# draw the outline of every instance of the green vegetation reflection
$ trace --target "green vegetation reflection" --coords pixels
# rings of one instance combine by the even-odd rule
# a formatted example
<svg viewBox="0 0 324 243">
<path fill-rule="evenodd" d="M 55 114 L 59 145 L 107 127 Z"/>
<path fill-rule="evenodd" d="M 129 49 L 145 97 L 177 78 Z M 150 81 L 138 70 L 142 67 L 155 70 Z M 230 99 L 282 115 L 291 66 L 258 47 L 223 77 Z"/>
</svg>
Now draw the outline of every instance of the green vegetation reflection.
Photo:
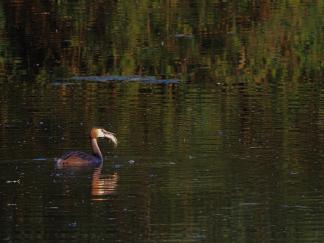
<svg viewBox="0 0 324 243">
<path fill-rule="evenodd" d="M 297 83 L 304 80 L 318 80 L 323 71 L 324 65 L 322 55 L 324 34 L 323 27 L 323 1 L 313 1 L 305 3 L 304 1 L 236 1 L 232 2 L 216 1 L 176 1 L 172 0 L 154 1 L 72 1 L 26 1 L 25 0 L 0 2 L 0 73 L 3 81 L 25 79 L 31 82 L 45 82 L 51 79 L 81 75 L 153 75 L 187 80 L 217 82 L 229 84 L 237 81 L 258 83 L 273 81 L 287 83 Z"/>
</svg>

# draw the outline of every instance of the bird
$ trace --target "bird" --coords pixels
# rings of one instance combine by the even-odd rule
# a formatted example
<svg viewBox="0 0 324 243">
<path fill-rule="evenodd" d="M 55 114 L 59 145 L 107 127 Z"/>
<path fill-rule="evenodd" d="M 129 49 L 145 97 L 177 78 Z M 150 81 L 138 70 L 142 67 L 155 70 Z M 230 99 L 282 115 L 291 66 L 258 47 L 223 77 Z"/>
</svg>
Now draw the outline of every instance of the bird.
<svg viewBox="0 0 324 243">
<path fill-rule="evenodd" d="M 98 145 L 97 138 L 106 138 L 110 140 L 114 145 L 116 147 L 118 142 L 116 137 L 114 133 L 107 131 L 106 130 L 102 128 L 97 128 L 95 127 L 91 129 L 90 134 L 90 139 L 92 150 L 92 154 L 90 154 L 80 151 L 76 151 L 68 152 L 64 154 L 58 159 L 57 160 L 56 164 L 57 168 L 71 168 L 76 167 L 93 166 L 97 166 L 101 165 L 103 161 L 103 157 L 99 147 Z"/>
</svg>

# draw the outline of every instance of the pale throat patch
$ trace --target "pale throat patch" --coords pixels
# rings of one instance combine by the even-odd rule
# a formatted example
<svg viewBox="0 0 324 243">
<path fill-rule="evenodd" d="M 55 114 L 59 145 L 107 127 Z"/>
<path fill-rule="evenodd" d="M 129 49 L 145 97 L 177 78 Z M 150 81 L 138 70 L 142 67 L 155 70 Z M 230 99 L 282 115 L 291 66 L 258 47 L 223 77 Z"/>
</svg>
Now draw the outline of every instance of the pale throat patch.
<svg viewBox="0 0 324 243">
<path fill-rule="evenodd" d="M 100 129 L 98 129 L 97 132 L 97 136 L 100 137 L 105 137 L 105 136 L 102 130 Z"/>
</svg>

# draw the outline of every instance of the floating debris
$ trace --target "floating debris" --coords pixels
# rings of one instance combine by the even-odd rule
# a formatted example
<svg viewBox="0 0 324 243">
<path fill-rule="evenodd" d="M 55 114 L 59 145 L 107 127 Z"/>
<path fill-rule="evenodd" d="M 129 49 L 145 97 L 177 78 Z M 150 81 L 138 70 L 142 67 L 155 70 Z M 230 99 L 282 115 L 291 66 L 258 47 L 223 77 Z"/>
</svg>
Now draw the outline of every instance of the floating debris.
<svg viewBox="0 0 324 243">
<path fill-rule="evenodd" d="M 243 202 L 238 205 L 240 206 L 258 206 L 259 204 L 260 203 L 250 202 Z"/>
<path fill-rule="evenodd" d="M 131 165 L 133 165 L 135 162 L 135 160 L 130 160 L 127 162 Z"/>
<path fill-rule="evenodd" d="M 154 76 L 147 76 L 133 75 L 127 76 L 111 75 L 107 75 L 105 76 L 78 76 L 72 77 L 68 79 L 58 80 L 57 80 L 51 84 L 54 85 L 58 85 L 63 84 L 61 85 L 72 84 L 78 84 L 79 81 L 102 82 L 140 82 L 150 84 L 176 84 L 180 83 L 180 80 L 176 79 L 160 79 Z"/>
<path fill-rule="evenodd" d="M 37 161 L 45 161 L 48 159 L 44 157 L 37 157 L 32 160 Z"/>
<path fill-rule="evenodd" d="M 15 203 L 8 203 L 7 206 L 17 206 L 17 204 Z"/>
<path fill-rule="evenodd" d="M 120 164 L 115 164 L 112 166 L 116 169 L 118 169 L 122 167 Z"/>
<path fill-rule="evenodd" d="M 175 38 L 182 39 L 191 39 L 195 37 L 191 34 L 183 34 L 177 33 L 179 34 L 175 34 Z"/>
<path fill-rule="evenodd" d="M 73 228 L 74 228 L 78 225 L 77 224 L 76 222 L 71 222 L 73 223 L 69 223 L 68 226 L 68 227 Z"/>
<path fill-rule="evenodd" d="M 20 184 L 20 179 L 16 180 L 7 180 L 6 183 L 9 184 Z"/>
<path fill-rule="evenodd" d="M 47 207 L 47 209 L 59 209 L 59 207 L 55 206 L 49 206 L 51 207 Z"/>
</svg>

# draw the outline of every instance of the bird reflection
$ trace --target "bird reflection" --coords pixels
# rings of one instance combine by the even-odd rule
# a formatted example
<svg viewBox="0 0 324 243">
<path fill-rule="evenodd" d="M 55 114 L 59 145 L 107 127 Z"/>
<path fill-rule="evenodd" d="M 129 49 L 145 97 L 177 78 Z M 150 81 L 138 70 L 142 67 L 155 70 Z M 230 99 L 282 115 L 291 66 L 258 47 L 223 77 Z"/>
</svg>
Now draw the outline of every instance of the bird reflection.
<svg viewBox="0 0 324 243">
<path fill-rule="evenodd" d="M 110 195 L 114 193 L 115 193 L 117 186 L 119 178 L 119 177 L 116 171 L 112 174 L 102 174 L 102 167 L 98 167 L 100 168 L 95 168 L 92 175 L 92 180 L 91 193 L 93 200 L 103 200 L 106 198 L 102 196 L 105 196 Z"/>
<path fill-rule="evenodd" d="M 63 184 L 65 192 L 72 195 L 77 191 L 80 191 L 79 196 L 85 192 L 87 193 L 83 195 L 90 195 L 89 199 L 94 200 L 106 200 L 110 198 L 109 196 L 113 195 L 116 191 L 118 186 L 119 177 L 118 172 L 114 171 L 110 173 L 105 173 L 102 165 L 97 167 L 70 167 L 58 168 L 58 173 L 57 174 L 61 180 Z"/>
</svg>

